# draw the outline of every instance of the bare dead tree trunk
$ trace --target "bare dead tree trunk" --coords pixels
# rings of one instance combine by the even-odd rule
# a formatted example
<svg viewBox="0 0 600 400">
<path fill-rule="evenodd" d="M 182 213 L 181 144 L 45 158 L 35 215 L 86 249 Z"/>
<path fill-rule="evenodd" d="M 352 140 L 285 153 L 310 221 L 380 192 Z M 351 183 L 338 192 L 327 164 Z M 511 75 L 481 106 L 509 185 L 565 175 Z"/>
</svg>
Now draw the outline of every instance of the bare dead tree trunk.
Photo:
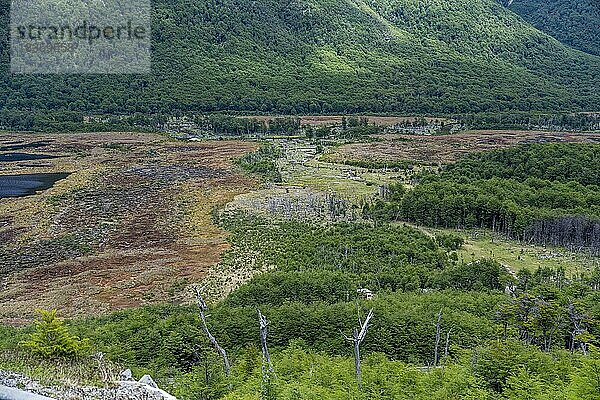
<svg viewBox="0 0 600 400">
<path fill-rule="evenodd" d="M 268 349 L 266 340 L 267 338 L 269 322 L 259 309 L 258 311 L 259 323 L 259 332 L 262 355 L 262 380 L 261 385 L 262 393 L 264 398 L 271 398 L 271 379 L 274 372 Z"/>
<path fill-rule="evenodd" d="M 98 365 L 98 369 L 101 375 L 103 381 L 106 386 L 110 382 L 108 369 L 107 369 L 104 358 L 105 354 L 101 352 L 96 352 L 93 357 L 96 360 Z"/>
<path fill-rule="evenodd" d="M 583 313 L 579 313 L 576 309 L 573 303 L 570 300 L 567 309 L 570 320 L 573 325 L 573 329 L 571 332 L 571 340 L 570 349 L 572 353 L 574 351 L 576 342 L 578 343 L 581 350 L 584 355 L 588 355 L 588 347 L 586 342 L 579 339 L 581 335 L 588 332 L 587 327 L 585 321 L 588 317 L 588 315 Z"/>
<path fill-rule="evenodd" d="M 360 344 L 358 341 L 354 341 L 353 346 L 353 353 L 355 361 L 355 369 L 358 383 L 361 384 L 361 375 L 360 354 Z M 353 328 L 353 336 L 356 336 L 357 332 L 357 328 Z"/>
<path fill-rule="evenodd" d="M 272 369 L 271 359 L 269 354 L 267 345 L 266 340 L 268 332 L 268 327 L 270 323 L 262 313 L 259 309 L 258 311 L 259 319 L 259 327 L 261 348 L 264 361 L 266 362 L 270 369 Z"/>
<path fill-rule="evenodd" d="M 437 317 L 436 328 L 436 338 L 434 351 L 434 355 L 433 366 L 437 366 L 439 358 L 438 352 L 439 350 L 439 346 L 441 338 L 441 326 L 442 310 L 440 310 Z"/>
<path fill-rule="evenodd" d="M 229 360 L 225 349 L 221 347 L 218 343 L 216 339 L 211 333 L 208 328 L 206 321 L 206 317 L 205 313 L 208 307 L 201 294 L 199 289 L 195 288 L 197 299 L 197 303 L 199 308 L 199 312 L 203 325 L 203 329 L 209 340 L 217 352 L 219 353 L 223 360 L 224 366 L 224 371 L 226 376 L 229 377 L 231 368 Z"/>
<path fill-rule="evenodd" d="M 450 328 L 447 333 L 446 335 L 446 339 L 444 353 L 444 366 L 446 365 L 449 349 L 450 337 L 451 331 L 452 329 Z"/>
<path fill-rule="evenodd" d="M 370 321 L 373 316 L 373 310 L 371 309 L 368 313 L 363 323 L 359 317 L 359 327 L 353 329 L 352 338 L 344 335 L 345 339 L 353 343 L 353 349 L 355 361 L 355 366 L 357 381 L 360 388 L 361 384 L 361 375 L 360 352 L 360 346 L 364 339 L 366 335 Z"/>
</svg>

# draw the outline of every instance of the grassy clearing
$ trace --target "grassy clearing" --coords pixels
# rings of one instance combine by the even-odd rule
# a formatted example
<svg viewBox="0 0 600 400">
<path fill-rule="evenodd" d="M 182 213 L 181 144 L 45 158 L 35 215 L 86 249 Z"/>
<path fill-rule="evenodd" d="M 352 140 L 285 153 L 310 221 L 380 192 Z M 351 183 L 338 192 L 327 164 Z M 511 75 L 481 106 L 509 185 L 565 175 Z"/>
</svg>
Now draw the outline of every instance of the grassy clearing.
<svg viewBox="0 0 600 400">
<path fill-rule="evenodd" d="M 351 166 L 324 161 L 320 161 L 313 148 L 304 143 L 297 143 L 286 146 L 285 158 L 280 159 L 279 166 L 282 174 L 283 182 L 287 185 L 309 187 L 316 190 L 326 192 L 335 192 L 348 199 L 357 200 L 377 194 L 378 186 L 408 179 L 403 171 L 375 171 L 364 168 Z"/>
<path fill-rule="evenodd" d="M 418 227 L 423 231 L 434 235 L 440 233 L 450 233 L 457 234 L 463 237 L 465 242 L 462 248 L 458 252 L 459 259 L 467 262 L 477 259 L 492 258 L 516 272 L 525 269 L 533 271 L 541 267 L 554 268 L 564 268 L 568 275 L 590 270 L 594 265 L 600 265 L 600 259 L 589 256 L 582 252 L 573 252 L 563 248 L 555 247 L 524 244 L 514 240 L 509 240 L 498 236 L 487 230 L 473 230 L 437 229 Z"/>
<path fill-rule="evenodd" d="M 339 146 L 327 155 L 327 159 L 332 161 L 353 160 L 360 160 L 372 162 L 386 162 L 413 161 L 423 164 L 434 165 L 451 163 L 470 153 L 514 146 L 523 143 L 547 142 L 596 143 L 597 135 L 584 133 L 568 133 L 535 131 L 488 130 L 484 131 L 468 131 L 450 135 L 443 135 L 439 136 L 394 134 L 378 135 L 379 141 L 364 143 L 352 143 Z"/>
<path fill-rule="evenodd" d="M 466 260 L 474 258 L 493 258 L 515 271 L 525 269 L 533 271 L 541 267 L 558 268 L 564 268 L 568 274 L 574 274 L 589 270 L 592 266 L 600 263 L 599 259 L 590 257 L 583 253 L 569 251 L 563 248 L 549 247 L 522 244 L 518 242 L 494 237 L 488 232 L 478 232 L 477 236 L 465 235 L 466 240 L 465 244 L 460 252 L 459 256 Z"/>
<path fill-rule="evenodd" d="M 230 201 L 235 195 L 251 190 L 256 181 L 236 171 L 231 161 L 257 148 L 257 143 L 235 141 L 192 142 L 176 142 L 159 135 L 130 133 L 50 134 L 15 134 L 0 138 L 0 143 L 18 142 L 25 144 L 44 142 L 35 152 L 62 155 L 50 161 L 28 163 L 26 167 L 5 163 L 0 168 L 2 174 L 25 173 L 70 172 L 69 176 L 51 188 L 34 196 L 2 199 L 0 203 L 0 272 L 5 273 L 0 299 L 0 319 L 30 318 L 35 308 L 58 309 L 66 316 L 100 313 L 157 302 L 182 301 L 181 287 L 202 280 L 209 268 L 217 264 L 221 253 L 227 248 L 226 233 L 212 222 L 212 211 Z"/>
</svg>

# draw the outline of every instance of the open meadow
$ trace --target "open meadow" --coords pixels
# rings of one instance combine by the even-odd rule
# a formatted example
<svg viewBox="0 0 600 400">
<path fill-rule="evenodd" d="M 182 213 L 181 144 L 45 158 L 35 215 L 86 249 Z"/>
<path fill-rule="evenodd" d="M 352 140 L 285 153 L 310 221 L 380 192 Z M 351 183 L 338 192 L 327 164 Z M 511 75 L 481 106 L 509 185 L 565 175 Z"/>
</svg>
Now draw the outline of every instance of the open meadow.
<svg viewBox="0 0 600 400">
<path fill-rule="evenodd" d="M 0 198 L 0 269 L 2 277 L 0 296 L 0 317 L 6 322 L 19 323 L 19 318 L 33 315 L 35 308 L 58 308 L 64 316 L 93 314 L 158 302 L 179 302 L 186 286 L 201 279 L 210 267 L 218 263 L 221 253 L 228 248 L 225 231 L 213 224 L 211 214 L 214 208 L 222 206 L 235 196 L 254 188 L 256 181 L 235 170 L 232 160 L 256 148 L 256 144 L 250 142 L 228 141 L 195 143 L 177 142 L 160 135 L 124 133 L 93 133 L 89 134 L 3 134 L 0 142 L 10 150 L 17 144 L 26 154 L 51 155 L 57 158 L 4 162 L 0 162 L 0 174 L 41 174 L 61 172 L 69 174 L 49 189 L 33 196 Z"/>
<path fill-rule="evenodd" d="M 499 131 L 468 131 L 450 135 L 412 135 L 396 134 L 378 135 L 380 140 L 368 143 L 354 143 L 341 146 L 326 156 L 326 160 L 336 162 L 342 162 L 350 160 L 359 160 L 385 162 L 410 161 L 433 165 L 444 164 L 456 161 L 463 155 L 470 153 L 504 148 L 520 144 L 535 143 L 600 143 L 600 137 L 595 133 L 576 133 L 497 130 Z"/>
</svg>

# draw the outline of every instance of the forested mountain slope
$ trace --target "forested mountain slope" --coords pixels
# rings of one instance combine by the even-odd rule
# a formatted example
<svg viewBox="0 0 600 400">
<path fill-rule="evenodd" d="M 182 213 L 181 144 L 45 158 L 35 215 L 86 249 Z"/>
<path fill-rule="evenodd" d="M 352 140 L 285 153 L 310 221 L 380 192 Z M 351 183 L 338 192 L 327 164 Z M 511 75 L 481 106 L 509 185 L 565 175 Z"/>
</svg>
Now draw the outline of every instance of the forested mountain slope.
<svg viewBox="0 0 600 400">
<path fill-rule="evenodd" d="M 50 76 L 9 74 L 7 33 L 2 31 L 2 72 L 0 80 L 0 108 L 6 110 L 67 110 L 91 112 L 169 112 L 173 110 L 248 110 L 291 113 L 371 112 L 470 112 L 504 110 L 600 110 L 600 58 L 575 51 L 533 28 L 494 0 L 257 0 L 158 0 L 153 3 L 153 75 Z M 9 11 L 9 1 L 0 0 L 1 28 L 6 30 Z"/>
<path fill-rule="evenodd" d="M 510 5 L 510 9 L 541 30 L 546 32 L 566 44 L 591 54 L 600 55 L 600 2 L 593 0 L 516 0 Z"/>
</svg>

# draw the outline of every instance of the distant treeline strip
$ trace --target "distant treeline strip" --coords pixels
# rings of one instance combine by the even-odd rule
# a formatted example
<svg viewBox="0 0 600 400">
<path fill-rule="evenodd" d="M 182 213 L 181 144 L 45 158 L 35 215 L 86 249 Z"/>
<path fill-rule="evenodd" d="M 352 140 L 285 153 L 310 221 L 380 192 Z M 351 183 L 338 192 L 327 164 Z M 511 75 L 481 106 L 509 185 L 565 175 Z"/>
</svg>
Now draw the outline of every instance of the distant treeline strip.
<svg viewBox="0 0 600 400">
<path fill-rule="evenodd" d="M 454 115 L 453 118 L 460 122 L 465 126 L 472 129 L 514 129 L 537 130 L 566 131 L 595 131 L 600 130 L 600 112 L 596 113 L 543 113 L 521 112 L 516 111 L 514 112 L 490 112 L 466 114 Z"/>
<path fill-rule="evenodd" d="M 304 135 L 312 137 L 332 134 L 330 127 L 313 128 L 302 127 L 299 116 L 279 116 L 251 117 L 223 112 L 211 113 L 147 113 L 135 112 L 128 114 L 103 114 L 91 115 L 81 111 L 19 110 L 0 108 L 0 129 L 10 130 L 54 132 L 135 130 L 136 131 L 161 131 L 195 133 L 211 136 L 227 136 Z M 465 129 L 510 129 L 572 131 L 600 131 L 600 113 L 570 114 L 544 114 L 524 112 L 502 113 L 485 113 L 450 115 L 438 115 L 439 118 L 451 118 Z M 378 133 L 367 116 L 357 117 L 349 116 L 346 128 L 333 133 L 341 137 L 356 136 L 355 131 L 362 126 L 354 126 L 349 122 L 354 119 L 364 121 L 364 126 L 358 133 L 365 135 Z"/>
</svg>

